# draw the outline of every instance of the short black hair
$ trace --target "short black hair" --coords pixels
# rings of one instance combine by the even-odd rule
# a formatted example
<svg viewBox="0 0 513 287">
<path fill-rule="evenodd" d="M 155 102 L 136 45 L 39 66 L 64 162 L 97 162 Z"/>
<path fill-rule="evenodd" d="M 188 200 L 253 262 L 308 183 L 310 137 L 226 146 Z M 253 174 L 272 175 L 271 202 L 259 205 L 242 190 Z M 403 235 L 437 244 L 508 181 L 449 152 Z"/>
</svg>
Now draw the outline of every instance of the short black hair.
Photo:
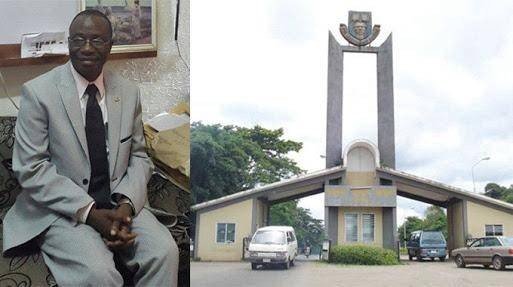
<svg viewBox="0 0 513 287">
<path fill-rule="evenodd" d="M 98 17 L 103 18 L 106 22 L 109 28 L 109 37 L 111 41 L 112 39 L 112 24 L 108 17 L 102 12 L 98 10 L 90 8 L 82 11 L 76 15 L 73 19 L 70 24 L 69 28 L 70 30 L 72 26 L 77 19 L 83 17 Z"/>
</svg>

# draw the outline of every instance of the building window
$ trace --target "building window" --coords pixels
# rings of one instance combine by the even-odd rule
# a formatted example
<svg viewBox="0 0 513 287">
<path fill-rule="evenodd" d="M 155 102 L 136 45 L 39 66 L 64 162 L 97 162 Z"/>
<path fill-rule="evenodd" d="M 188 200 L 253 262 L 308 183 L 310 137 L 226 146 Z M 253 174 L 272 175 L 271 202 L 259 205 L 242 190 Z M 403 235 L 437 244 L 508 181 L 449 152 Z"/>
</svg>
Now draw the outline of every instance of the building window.
<svg viewBox="0 0 513 287">
<path fill-rule="evenodd" d="M 216 242 L 219 243 L 234 243 L 235 241 L 235 224 L 233 223 L 217 223 Z"/>
<path fill-rule="evenodd" d="M 363 242 L 374 242 L 374 234 L 375 218 L 374 214 L 362 214 L 362 222 L 363 238 Z"/>
<path fill-rule="evenodd" d="M 354 213 L 346 213 L 344 217 L 345 219 L 345 240 L 348 242 L 357 242 L 358 240 L 358 215 Z"/>
<path fill-rule="evenodd" d="M 503 236 L 503 225 L 485 225 L 485 236 Z"/>
</svg>

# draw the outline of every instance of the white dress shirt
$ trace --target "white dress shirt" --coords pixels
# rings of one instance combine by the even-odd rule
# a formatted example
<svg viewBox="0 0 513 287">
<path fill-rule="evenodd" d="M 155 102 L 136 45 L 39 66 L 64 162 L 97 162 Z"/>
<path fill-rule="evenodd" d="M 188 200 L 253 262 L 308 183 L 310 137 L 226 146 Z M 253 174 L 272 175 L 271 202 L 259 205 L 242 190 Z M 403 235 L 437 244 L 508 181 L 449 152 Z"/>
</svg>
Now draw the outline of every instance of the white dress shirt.
<svg viewBox="0 0 513 287">
<path fill-rule="evenodd" d="M 83 121 L 85 126 L 86 120 L 86 113 L 87 103 L 89 96 L 85 92 L 87 88 L 90 84 L 94 84 L 98 88 L 99 92 L 97 95 L 97 100 L 101 110 L 104 123 L 105 125 L 108 121 L 108 116 L 106 104 L 105 99 L 105 89 L 104 85 L 103 70 L 94 82 L 90 82 L 77 72 L 70 63 L 73 77 L 74 78 L 77 90 L 77 94 L 79 97 L 82 114 Z"/>
</svg>

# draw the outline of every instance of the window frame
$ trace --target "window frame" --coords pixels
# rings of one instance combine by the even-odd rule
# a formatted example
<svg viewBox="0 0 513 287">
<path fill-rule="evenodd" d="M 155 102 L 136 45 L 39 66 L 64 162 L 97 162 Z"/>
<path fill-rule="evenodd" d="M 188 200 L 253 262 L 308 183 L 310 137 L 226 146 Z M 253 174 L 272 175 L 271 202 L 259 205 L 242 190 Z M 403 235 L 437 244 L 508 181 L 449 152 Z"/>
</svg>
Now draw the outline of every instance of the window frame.
<svg viewBox="0 0 513 287">
<path fill-rule="evenodd" d="M 484 236 L 504 236 L 505 232 L 504 228 L 504 224 L 485 224 L 484 229 Z M 492 226 L 492 233 L 494 234 L 488 235 L 487 232 L 486 227 L 488 226 Z M 502 234 L 496 234 L 496 226 L 501 226 L 502 232 Z"/>
<path fill-rule="evenodd" d="M 362 212 L 361 215 L 361 238 L 361 242 L 364 243 L 375 243 L 376 241 L 376 214 L 372 212 Z M 372 241 L 365 241 L 364 234 L 364 216 L 367 215 L 372 215 L 373 217 L 373 224 L 372 237 Z"/>
<path fill-rule="evenodd" d="M 236 223 L 232 222 L 216 222 L 215 227 L 215 236 L 214 240 L 216 244 L 235 244 L 236 240 Z M 218 226 L 221 224 L 225 224 L 225 235 L 224 242 L 219 242 L 218 239 Z M 233 241 L 227 241 L 228 230 L 228 226 L 229 224 L 233 224 L 234 228 L 233 237 Z"/>
<path fill-rule="evenodd" d="M 361 217 L 358 212 L 345 212 L 344 215 L 344 242 L 355 243 L 361 242 L 359 240 L 359 218 Z M 356 225 L 356 241 L 348 240 L 347 223 L 347 215 L 355 215 L 356 217 L 355 223 Z"/>
</svg>

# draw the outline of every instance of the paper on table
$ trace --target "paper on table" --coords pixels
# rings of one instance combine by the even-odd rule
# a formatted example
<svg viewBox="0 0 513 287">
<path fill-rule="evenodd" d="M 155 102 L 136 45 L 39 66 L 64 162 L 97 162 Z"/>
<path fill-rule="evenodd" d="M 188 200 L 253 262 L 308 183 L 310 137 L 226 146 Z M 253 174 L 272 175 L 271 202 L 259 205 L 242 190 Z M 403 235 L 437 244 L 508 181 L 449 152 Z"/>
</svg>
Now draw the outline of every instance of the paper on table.
<svg viewBox="0 0 513 287">
<path fill-rule="evenodd" d="M 65 32 L 46 32 L 44 33 L 34 33 L 26 34 L 22 35 L 21 46 L 21 57 L 24 58 L 37 57 L 41 57 L 46 54 L 57 54 L 68 55 L 68 47 L 67 42 L 65 36 Z"/>
<path fill-rule="evenodd" d="M 183 114 L 179 115 L 166 113 L 161 113 L 145 123 L 149 125 L 158 132 L 166 130 L 174 129 L 182 125 L 189 123 L 189 117 L 187 114 Z"/>
</svg>

